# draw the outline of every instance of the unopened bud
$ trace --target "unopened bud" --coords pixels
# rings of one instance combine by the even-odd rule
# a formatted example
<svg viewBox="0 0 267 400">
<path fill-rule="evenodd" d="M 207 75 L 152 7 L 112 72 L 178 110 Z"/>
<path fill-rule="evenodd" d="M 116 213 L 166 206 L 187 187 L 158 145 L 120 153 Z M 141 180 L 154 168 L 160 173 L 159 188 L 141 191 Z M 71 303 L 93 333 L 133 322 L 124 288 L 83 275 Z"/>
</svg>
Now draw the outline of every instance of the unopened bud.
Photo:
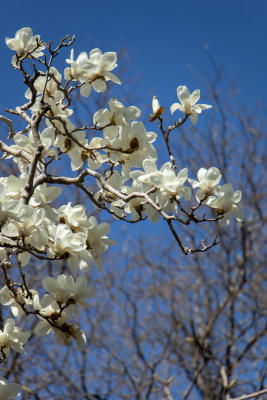
<svg viewBox="0 0 267 400">
<path fill-rule="evenodd" d="M 158 109 L 159 111 L 160 106 L 159 102 L 156 97 L 157 96 L 153 96 L 152 105 L 153 114 L 157 114 Z"/>
</svg>

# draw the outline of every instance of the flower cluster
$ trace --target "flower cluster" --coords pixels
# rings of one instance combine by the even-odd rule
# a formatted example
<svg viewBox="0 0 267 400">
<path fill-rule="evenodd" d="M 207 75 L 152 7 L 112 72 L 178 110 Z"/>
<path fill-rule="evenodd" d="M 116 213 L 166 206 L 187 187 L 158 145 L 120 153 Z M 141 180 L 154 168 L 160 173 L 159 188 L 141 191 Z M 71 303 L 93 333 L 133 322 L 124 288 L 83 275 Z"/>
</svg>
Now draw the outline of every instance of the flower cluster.
<svg viewBox="0 0 267 400">
<path fill-rule="evenodd" d="M 28 86 L 25 95 L 27 103 L 11 112 L 21 117 L 27 125 L 23 131 L 17 132 L 12 128 L 9 138 L 13 142 L 8 146 L 0 141 L 0 147 L 5 153 L 3 159 L 13 159 L 20 172 L 17 176 L 0 177 L 0 261 L 6 284 L 0 291 L 0 304 L 10 307 L 15 319 L 32 313 L 40 319 L 32 332 L 40 337 L 52 333 L 57 343 L 67 345 L 74 339 L 79 349 L 83 349 L 86 344 L 85 334 L 76 323 L 75 319 L 77 307 L 88 308 L 92 307 L 86 300 L 95 296 L 97 291 L 88 285 L 85 275 L 94 263 L 99 272 L 103 269 L 102 256 L 115 242 L 108 237 L 110 226 L 107 222 L 99 223 L 93 213 L 95 209 L 104 210 L 115 218 L 135 223 L 146 218 L 155 224 L 162 217 L 173 227 L 172 222 L 187 224 L 205 221 L 218 221 L 221 226 L 229 225 L 231 213 L 239 221 L 243 221 L 244 213 L 238 204 L 241 199 L 241 190 L 234 191 L 230 183 L 221 184 L 222 175 L 217 168 L 200 168 L 196 180 L 189 178 L 190 173 L 186 167 L 178 169 L 169 142 L 169 133 L 184 123 L 188 117 L 196 124 L 200 113 L 212 106 L 197 103 L 200 97 L 200 90 L 195 90 L 191 95 L 186 86 L 179 86 L 176 92 L 181 103 L 174 103 L 171 107 L 171 114 L 180 109 L 186 117 L 165 129 L 163 123 L 163 109 L 154 95 L 152 102 L 152 112 L 150 122 L 157 121 L 170 159 L 158 169 L 157 164 L 158 156 L 155 144 L 158 134 L 147 130 L 144 124 L 137 120 L 142 113 L 136 106 L 125 106 L 114 97 L 109 100 L 109 107 L 96 110 L 91 125 L 76 127 L 71 118 L 73 112 L 71 108 L 72 92 L 79 89 L 82 96 L 88 97 L 92 89 L 99 93 L 105 92 L 108 80 L 121 85 L 120 80 L 112 72 L 117 66 L 117 56 L 115 52 L 103 53 L 97 48 L 88 53 L 82 52 L 75 61 L 73 49 L 64 72 L 65 83 L 59 71 L 51 65 L 53 58 L 62 48 L 72 45 L 72 41 L 62 40 L 55 53 L 37 36 L 33 36 L 31 28 L 21 28 L 12 39 L 6 39 L 7 46 L 16 52 L 11 63 L 25 75 L 25 82 Z M 48 276 L 42 280 L 43 290 L 47 291 L 41 299 L 37 289 L 28 287 L 22 269 L 30 275 L 29 263 L 38 258 L 56 262 L 65 259 L 70 275 L 61 274 L 56 277 Z M 32 333 L 17 327 L 14 318 L 8 318 L 0 334 L 0 348 L 3 360 L 7 358 L 11 349 L 21 354 L 25 353 L 24 347 Z M 85 194 L 93 207 L 61 202 L 62 188 L 72 184 Z M 11 399 L 17 396 L 20 387 L 0 379 L 0 398 Z M 64 161 L 64 171 L 78 171 L 76 176 L 56 176 L 49 164 Z M 25 58 L 32 58 L 40 68 L 34 67 L 34 73 L 30 81 L 24 63 Z M 208 208 L 212 216 L 208 219 L 195 214 L 202 207 Z M 174 237 L 185 254 L 189 251 L 175 233 Z M 51 57 L 49 64 L 42 57 L 47 48 Z M 16 272 L 21 276 L 21 284 L 11 279 Z M 196 206 L 191 196 L 195 188 Z M 94 131 L 93 137 L 87 133 Z"/>
</svg>

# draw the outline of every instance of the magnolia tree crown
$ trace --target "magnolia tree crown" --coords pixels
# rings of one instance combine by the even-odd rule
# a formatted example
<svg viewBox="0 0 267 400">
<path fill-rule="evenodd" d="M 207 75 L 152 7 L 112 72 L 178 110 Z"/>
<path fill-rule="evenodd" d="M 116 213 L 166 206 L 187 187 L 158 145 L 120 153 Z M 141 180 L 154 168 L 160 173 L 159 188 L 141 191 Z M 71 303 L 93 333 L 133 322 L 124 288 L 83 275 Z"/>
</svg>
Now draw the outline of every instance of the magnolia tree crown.
<svg viewBox="0 0 267 400">
<path fill-rule="evenodd" d="M 6 40 L 7 47 L 15 51 L 12 61 L 12 67 L 21 72 L 27 87 L 24 104 L 5 111 L 20 119 L 25 125 L 23 130 L 16 132 L 10 119 L 0 115 L 0 120 L 9 127 L 9 135 L 6 141 L 0 141 L 2 161 L 12 159 L 17 165 L 19 174 L 0 178 L 0 263 L 5 283 L 0 292 L 0 304 L 10 307 L 12 315 L 6 321 L 0 333 L 0 350 L 2 363 L 8 358 L 10 351 L 25 354 L 24 347 L 32 334 L 43 336 L 52 333 L 57 344 L 69 345 L 73 339 L 80 350 L 86 346 L 86 336 L 76 322 L 75 315 L 78 307 L 90 308 L 90 299 L 96 295 L 96 290 L 88 285 L 85 275 L 94 264 L 98 270 L 102 270 L 102 256 L 115 242 L 108 237 L 110 226 L 107 222 L 99 223 L 94 216 L 88 216 L 85 207 L 80 204 L 62 204 L 60 200 L 63 186 L 73 186 L 84 193 L 95 207 L 118 220 L 136 223 L 148 218 L 152 224 L 164 219 L 183 254 L 203 252 L 218 244 L 216 237 L 209 246 L 203 243 L 199 248 L 191 249 L 185 246 L 176 229 L 180 225 L 217 222 L 222 226 L 228 226 L 232 214 L 239 222 L 244 219 L 243 211 L 238 204 L 241 199 L 241 190 L 234 191 L 230 183 L 221 184 L 222 175 L 216 167 L 200 168 L 196 179 L 189 178 L 187 168 L 178 169 L 170 143 L 173 132 L 186 122 L 189 117 L 195 125 L 200 114 L 212 106 L 197 103 L 200 97 L 200 90 L 190 92 L 186 86 L 179 86 L 176 93 L 180 102 L 171 106 L 171 113 L 181 112 L 182 117 L 171 126 L 164 127 L 163 117 L 164 109 L 154 95 L 152 102 L 152 112 L 149 122 L 156 122 L 167 149 L 169 160 L 161 166 L 157 167 L 156 133 L 147 130 L 142 122 L 138 121 L 141 111 L 136 106 L 124 106 L 117 98 L 111 98 L 107 107 L 97 111 L 87 126 L 76 127 L 72 118 L 72 92 L 79 90 L 82 96 L 88 97 L 92 90 L 102 94 L 110 83 L 121 84 L 120 80 L 113 72 L 117 65 L 116 52 L 103 53 L 98 49 L 80 53 L 76 59 L 72 48 L 63 76 L 53 65 L 54 60 L 64 47 L 71 47 L 75 39 L 67 36 L 54 48 L 40 40 L 40 36 L 34 36 L 31 28 L 21 28 L 14 37 Z M 60 260 L 67 260 L 69 272 L 43 278 L 42 283 L 44 294 L 42 299 L 36 288 L 27 286 L 32 272 L 28 267 L 35 259 L 48 260 L 55 263 Z M 0 399 L 13 399 L 19 394 L 19 386 L 1 378 Z M 33 332 L 28 332 L 18 327 L 22 316 L 36 316 L 36 324 Z M 53 163 L 70 163 L 69 175 L 58 176 L 53 173 Z M 56 199 L 59 205 L 56 209 L 52 202 Z M 205 217 L 209 208 L 211 217 Z M 19 274 L 20 282 L 13 280 Z M 34 72 L 29 72 L 31 64 Z M 77 171 L 74 177 L 72 171 Z"/>
</svg>

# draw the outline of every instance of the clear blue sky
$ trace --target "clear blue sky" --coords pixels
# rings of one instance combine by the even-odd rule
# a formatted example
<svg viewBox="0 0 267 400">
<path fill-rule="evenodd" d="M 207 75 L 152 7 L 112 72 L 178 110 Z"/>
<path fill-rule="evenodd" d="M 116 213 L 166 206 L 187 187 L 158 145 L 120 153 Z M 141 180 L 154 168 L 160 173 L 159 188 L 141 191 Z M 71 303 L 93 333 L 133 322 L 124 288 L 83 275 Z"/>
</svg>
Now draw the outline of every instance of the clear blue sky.
<svg viewBox="0 0 267 400">
<path fill-rule="evenodd" d="M 178 85 L 185 84 L 192 90 L 197 87 L 201 88 L 196 78 L 188 67 L 189 64 L 201 75 L 211 70 L 203 45 L 208 45 L 216 61 L 239 78 L 242 89 L 242 99 L 248 104 L 265 99 L 266 86 L 267 54 L 266 48 L 267 30 L 266 18 L 267 12 L 267 1 L 233 0 L 193 0 L 189 1 L 169 0 L 164 1 L 138 0 L 98 0 L 48 0 L 44 1 L 34 0 L 15 0 L 4 2 L 1 8 L 0 42 L 1 62 L 1 74 L 0 113 L 4 105 L 14 105 L 14 96 L 25 92 L 18 73 L 10 69 L 11 52 L 4 43 L 4 37 L 14 37 L 15 32 L 22 27 L 31 26 L 35 34 L 40 34 L 44 42 L 53 39 L 58 40 L 67 34 L 75 34 L 77 39 L 75 44 L 76 54 L 83 50 L 90 51 L 89 38 L 95 47 L 99 47 L 103 51 L 116 51 L 123 42 L 129 49 L 134 58 L 132 69 L 133 76 L 137 73 L 141 74 L 141 93 L 156 94 L 167 107 L 176 101 L 176 89 Z"/>
</svg>

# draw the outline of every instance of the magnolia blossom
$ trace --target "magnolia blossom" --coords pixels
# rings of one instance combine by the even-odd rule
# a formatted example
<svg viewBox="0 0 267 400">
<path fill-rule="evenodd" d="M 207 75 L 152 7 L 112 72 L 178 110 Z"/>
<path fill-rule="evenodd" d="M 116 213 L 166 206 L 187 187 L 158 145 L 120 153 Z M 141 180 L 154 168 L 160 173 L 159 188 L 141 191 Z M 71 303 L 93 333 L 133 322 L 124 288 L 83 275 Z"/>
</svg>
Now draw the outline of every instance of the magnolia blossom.
<svg viewBox="0 0 267 400">
<path fill-rule="evenodd" d="M 124 208 L 125 202 L 119 198 L 112 192 L 106 189 L 102 188 L 101 184 L 98 181 L 97 183 L 100 189 L 99 191 L 95 193 L 95 197 L 98 202 L 106 204 L 110 202 L 110 209 L 114 212 L 113 216 L 116 220 L 118 217 L 122 217 L 124 214 Z M 123 191 L 124 180 L 118 171 L 111 172 L 107 172 L 105 179 L 107 184 L 119 192 Z"/>
<path fill-rule="evenodd" d="M 58 214 L 60 222 L 66 224 L 70 227 L 73 232 L 78 232 L 85 228 L 85 229 L 90 227 L 91 225 L 86 214 L 84 206 L 80 205 L 77 205 L 73 207 L 72 206 L 70 202 L 66 205 L 61 206 L 58 210 Z"/>
<path fill-rule="evenodd" d="M 87 247 L 92 255 L 96 266 L 99 271 L 102 271 L 103 266 L 101 256 L 103 254 L 108 250 L 108 246 L 118 244 L 115 241 L 108 238 L 107 235 L 110 230 L 110 224 L 106 223 L 97 224 L 97 221 L 95 217 L 92 216 L 88 219 L 91 225 L 87 232 L 87 236 L 86 241 Z"/>
<path fill-rule="evenodd" d="M 0 400 L 10 400 L 14 399 L 18 397 L 20 393 L 19 393 L 21 389 L 21 385 L 20 385 L 16 383 L 7 383 L 9 382 L 5 379 L 3 378 L 0 378 Z"/>
<path fill-rule="evenodd" d="M 122 165 L 122 175 L 125 180 L 128 179 L 130 170 L 133 167 L 141 167 L 144 160 L 148 158 L 154 161 L 158 160 L 157 159 L 157 152 L 155 148 L 152 144 L 156 139 L 157 135 L 153 132 L 147 132 L 144 126 L 141 122 L 133 121 L 130 126 L 126 126 L 122 127 L 120 137 L 112 142 L 112 147 L 118 149 L 122 150 L 119 156 L 119 161 Z"/>
<path fill-rule="evenodd" d="M 188 172 L 187 168 L 182 169 L 176 176 L 176 174 L 171 165 L 167 165 L 162 171 L 162 180 L 159 186 L 161 189 L 160 193 L 167 193 L 168 197 L 172 197 L 178 199 L 184 197 L 186 201 L 189 201 L 191 197 L 191 188 L 183 185 L 187 180 Z"/>
<path fill-rule="evenodd" d="M 53 157 L 57 159 L 58 155 L 56 149 L 53 147 L 55 143 L 55 133 L 54 129 L 46 128 L 40 135 L 40 139 L 44 147 L 40 160 L 44 161 L 46 157 Z M 18 135 L 18 134 L 14 136 L 15 145 L 11 145 L 11 149 L 18 150 L 23 150 L 27 152 L 31 156 L 33 156 L 36 150 L 35 142 L 31 131 L 30 129 L 28 136 L 24 135 Z M 20 161 L 16 158 L 12 159 L 17 163 L 20 170 L 24 175 L 26 173 L 26 169 L 28 165 L 24 162 Z M 43 172 L 43 164 L 38 163 L 38 168 Z"/>
<path fill-rule="evenodd" d="M 44 336 L 52 332 L 57 343 L 61 345 L 69 346 L 72 338 L 74 338 L 77 346 L 81 350 L 85 347 L 86 343 L 86 338 L 84 332 L 75 324 L 69 323 L 69 319 L 74 309 L 73 305 L 69 305 L 63 312 L 60 311 L 60 307 L 51 295 L 45 295 L 41 302 L 40 314 L 39 317 L 41 321 L 37 323 L 34 329 L 34 333 L 38 336 Z M 43 319 L 42 316 L 47 318 Z M 48 317 L 50 324 L 47 319 Z"/>
<path fill-rule="evenodd" d="M 36 47 L 40 42 L 40 36 L 38 35 L 33 36 L 32 28 L 23 28 L 16 32 L 15 37 L 11 39 L 7 37 L 5 40 L 6 44 L 11 50 L 15 50 L 17 54 L 13 56 L 12 61 L 12 65 L 17 65 L 17 58 L 21 58 L 30 53 L 31 56 L 37 58 L 43 55 L 42 51 L 46 47 L 43 45 Z"/>
<path fill-rule="evenodd" d="M 83 152 L 85 151 L 84 147 L 86 147 L 88 143 L 86 136 L 84 131 L 74 131 L 69 138 L 69 136 L 58 135 L 55 143 L 55 147 L 59 147 L 63 153 L 67 153 L 71 160 L 71 166 L 72 170 L 77 170 L 82 166 L 84 161 L 83 156 Z"/>
<path fill-rule="evenodd" d="M 221 179 L 221 175 L 219 170 L 214 167 L 212 167 L 208 169 L 208 170 L 204 168 L 200 168 L 197 174 L 198 180 L 200 181 L 198 181 L 188 178 L 189 183 L 191 184 L 193 188 L 199 187 L 200 188 L 196 193 L 196 198 L 200 201 L 204 200 L 206 197 L 214 193 L 215 189 L 218 189 L 218 185 Z"/>
<path fill-rule="evenodd" d="M 64 69 L 64 78 L 67 80 L 79 80 L 83 78 L 85 79 L 85 77 L 95 72 L 95 65 L 89 61 L 88 57 L 86 52 L 81 52 L 76 61 L 74 61 L 74 51 L 72 48 L 70 56 L 70 59 L 66 59 L 66 62 L 72 66 L 69 67 Z"/>
<path fill-rule="evenodd" d="M 191 94 L 186 86 L 179 86 L 177 89 L 177 94 L 179 101 L 180 99 L 181 104 L 177 103 L 173 104 L 170 109 L 172 114 L 178 109 L 184 113 L 188 116 L 190 116 L 191 122 L 192 122 L 194 126 L 197 122 L 198 118 L 198 114 L 199 114 L 204 110 L 208 109 L 212 107 L 211 105 L 201 104 L 196 104 L 200 97 L 200 90 L 196 90 L 191 93 L 193 94 Z"/>
<path fill-rule="evenodd" d="M 54 67 L 50 67 L 49 73 L 50 77 L 42 76 L 38 77 L 34 83 L 34 86 L 37 92 L 40 96 L 43 92 L 45 86 L 45 95 L 44 97 L 45 101 L 49 98 L 56 102 L 60 100 L 64 97 L 64 95 L 63 91 L 58 90 L 58 82 L 60 85 L 61 81 L 61 75 L 58 70 Z M 26 90 L 25 97 L 30 100 L 32 96 L 32 92 L 30 88 Z"/>
<path fill-rule="evenodd" d="M 87 303 L 84 299 L 87 298 L 91 298 L 96 295 L 96 291 L 94 288 L 87 286 L 87 279 L 83 276 L 79 276 L 75 282 L 72 276 L 62 274 L 55 279 L 49 276 L 42 279 L 42 284 L 47 292 L 52 293 L 54 299 L 58 302 L 62 304 L 68 302 L 78 304 L 87 308 L 91 308 L 91 305 Z"/>
<path fill-rule="evenodd" d="M 118 171 L 109 172 L 106 174 L 105 180 L 107 184 L 117 191 L 121 192 L 123 186 L 124 180 L 123 178 Z M 97 180 L 97 184 L 100 189 L 99 191 L 95 193 L 95 197 L 96 197 L 98 201 L 100 201 L 104 199 L 108 202 L 110 202 L 114 201 L 118 199 L 116 195 L 110 191 L 106 189 L 105 190 Z"/>
<path fill-rule="evenodd" d="M 216 209 L 216 213 L 224 217 L 218 221 L 221 226 L 227 226 L 230 222 L 231 212 L 234 217 L 238 222 L 242 222 L 244 219 L 244 210 L 237 205 L 241 200 L 242 194 L 241 190 L 234 191 L 232 186 L 229 182 L 221 187 L 215 192 L 218 197 L 210 196 L 207 201 L 207 204 L 211 207 Z"/>
<path fill-rule="evenodd" d="M 137 221 L 144 218 L 147 214 L 149 221 L 153 223 L 157 222 L 160 218 L 160 214 L 147 202 L 145 198 L 141 197 L 135 197 L 125 204 L 124 209 L 125 212 L 131 214 L 132 221 Z M 150 186 L 146 183 L 141 183 L 137 181 L 138 173 L 141 171 L 135 171 L 131 173 L 133 181 L 131 186 L 123 186 L 122 191 L 128 195 L 129 195 L 135 192 L 144 193 L 150 189 Z M 122 200 L 119 200 L 112 203 L 112 207 L 118 207 L 122 206 Z M 156 204 L 157 200 L 155 193 L 151 193 L 150 197 Z"/>
<path fill-rule="evenodd" d="M 160 190 L 156 192 L 157 194 L 157 201 L 160 205 L 166 211 L 177 211 L 176 204 L 173 200 L 183 197 L 188 201 L 191 197 L 191 189 L 183 184 L 187 181 L 188 172 L 187 168 L 182 169 L 177 175 L 173 169 L 172 164 L 169 162 L 165 163 L 159 171 L 158 171 L 155 163 L 151 160 L 145 160 L 143 163 L 143 168 L 145 172 L 139 171 L 135 171 L 131 173 L 131 177 L 138 180 L 140 182 L 147 182 L 150 186 L 154 186 Z"/>
<path fill-rule="evenodd" d="M 39 302 L 39 298 L 38 293 L 34 290 L 29 290 L 29 291 L 31 295 L 30 297 L 27 292 L 22 290 L 23 289 L 19 288 L 16 290 L 16 298 L 15 298 L 13 293 L 9 290 L 7 286 L 4 286 L 0 291 L 0 302 L 2 305 L 9 306 L 11 307 L 11 311 L 13 315 L 17 317 L 22 315 L 25 313 L 20 305 L 16 300 L 17 300 L 22 303 L 24 303 L 27 307 L 31 306 L 36 310 L 40 308 Z"/>
<path fill-rule="evenodd" d="M 98 48 L 92 50 L 89 54 L 89 59 L 85 52 L 81 53 L 75 62 L 73 52 L 71 52 L 71 58 L 65 61 L 71 65 L 71 68 L 66 68 L 64 73 L 65 79 L 69 79 L 80 80 L 83 84 L 80 90 L 81 95 L 87 97 L 91 92 L 91 85 L 96 92 L 104 92 L 106 89 L 106 85 L 105 81 L 109 81 L 110 80 L 117 84 L 121 84 L 121 82 L 111 71 L 117 67 L 117 57 L 115 52 L 108 52 L 103 54 Z"/>
<path fill-rule="evenodd" d="M 124 208 L 125 212 L 131 214 L 131 217 L 132 221 L 137 221 L 144 218 L 145 216 L 145 204 L 146 200 L 144 198 L 140 197 L 134 197 L 136 198 L 132 198 L 129 202 L 127 202 Z M 127 186 L 123 186 L 123 192 L 124 192 L 128 195 L 129 195 L 134 192 L 145 193 L 145 189 L 143 184 L 134 180 L 133 181 L 131 187 Z"/>
<path fill-rule="evenodd" d="M 51 257 L 66 257 L 68 260 L 69 267 L 72 273 L 75 273 L 79 267 L 84 271 L 90 269 L 92 262 L 92 256 L 90 252 L 86 249 L 86 238 L 87 236 L 85 232 L 73 233 L 69 226 L 65 224 L 60 224 L 55 227 L 51 226 L 49 228 L 49 239 L 48 243 L 49 247 L 47 254 Z"/>
<path fill-rule="evenodd" d="M 9 353 L 11 348 L 15 351 L 22 354 L 26 354 L 26 353 L 23 347 L 27 342 L 31 334 L 25 331 L 20 328 L 15 326 L 15 320 L 11 318 L 8 318 L 5 322 L 3 331 L 0 330 L 0 346 L 1 350 L 5 355 L 7 357 Z"/>
<path fill-rule="evenodd" d="M 5 236 L 13 238 L 16 237 L 23 237 L 26 243 L 30 244 L 38 248 L 42 248 L 46 244 L 48 239 L 46 215 L 44 209 L 35 209 L 29 206 L 23 205 L 19 211 L 18 215 L 16 219 L 6 223 L 2 228 L 2 231 Z"/>
<path fill-rule="evenodd" d="M 136 107 L 132 106 L 128 107 L 124 107 L 122 103 L 119 102 L 115 97 L 109 100 L 110 111 L 106 109 L 101 109 L 97 111 L 94 115 L 93 119 L 93 123 L 99 127 L 104 127 L 108 125 L 115 126 L 122 125 L 128 125 L 131 121 L 139 118 L 141 114 L 141 110 Z M 105 128 L 103 132 L 105 138 Z"/>
<path fill-rule="evenodd" d="M 10 175 L 7 179 L 2 179 L 3 184 L 4 182 L 4 187 L 6 196 L 10 198 L 10 199 L 19 200 L 26 183 L 27 179 L 27 175 L 25 173 L 18 176 L 20 177 L 15 177 L 14 175 Z"/>
<path fill-rule="evenodd" d="M 6 223 L 10 217 L 15 217 L 18 213 L 22 206 L 22 203 L 18 200 L 9 200 L 7 196 L 6 198 L 1 201 L 0 202 L 0 227 Z"/>
</svg>

